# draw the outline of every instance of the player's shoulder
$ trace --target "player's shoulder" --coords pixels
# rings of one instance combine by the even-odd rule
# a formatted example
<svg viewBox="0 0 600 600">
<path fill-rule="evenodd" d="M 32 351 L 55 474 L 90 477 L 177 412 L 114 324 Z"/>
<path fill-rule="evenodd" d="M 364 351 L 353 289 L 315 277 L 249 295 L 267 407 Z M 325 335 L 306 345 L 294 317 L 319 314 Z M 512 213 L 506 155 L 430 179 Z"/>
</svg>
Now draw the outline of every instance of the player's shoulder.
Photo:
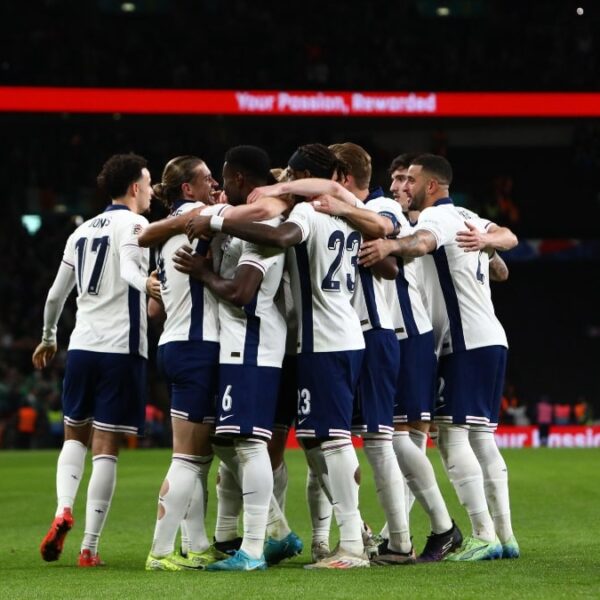
<svg viewBox="0 0 600 600">
<path fill-rule="evenodd" d="M 183 201 L 177 205 L 171 213 L 172 216 L 177 216 L 188 212 L 195 209 L 207 206 L 203 202 L 197 201 Z"/>
</svg>

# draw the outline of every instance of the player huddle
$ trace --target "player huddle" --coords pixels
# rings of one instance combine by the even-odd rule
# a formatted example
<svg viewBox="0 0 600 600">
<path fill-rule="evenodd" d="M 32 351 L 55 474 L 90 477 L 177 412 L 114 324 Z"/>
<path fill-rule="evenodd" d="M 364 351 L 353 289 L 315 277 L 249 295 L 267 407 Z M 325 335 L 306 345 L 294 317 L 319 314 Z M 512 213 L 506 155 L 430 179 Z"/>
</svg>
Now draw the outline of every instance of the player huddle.
<svg viewBox="0 0 600 600">
<path fill-rule="evenodd" d="M 314 143 L 297 148 L 276 183 L 265 150 L 252 146 L 235 146 L 224 156 L 222 193 L 204 161 L 194 156 L 178 156 L 166 164 L 160 182 L 152 188 L 145 160 L 137 155 L 115 155 L 106 162 L 97 181 L 114 201 L 103 213 L 81 225 L 68 239 L 60 268 L 45 305 L 43 338 L 32 359 L 39 369 L 56 353 L 56 326 L 67 295 L 77 285 L 78 315 L 68 350 L 63 393 L 65 440 L 57 465 L 57 512 L 40 549 L 44 560 L 57 560 L 73 522 L 72 509 L 90 442 L 93 458 L 79 566 L 103 565 L 96 550 L 115 487 L 117 458 L 122 433 L 135 432 L 143 425 L 147 314 L 164 321 L 156 360 L 170 388 L 173 435 L 173 459 L 159 493 L 157 521 L 146 570 L 261 570 L 302 552 L 303 544 L 284 517 L 287 474 L 283 454 L 289 428 L 294 426 L 308 464 L 306 491 L 312 527 L 310 568 L 341 569 L 445 560 L 466 561 L 519 557 L 519 548 L 511 528 L 507 470 L 494 440 L 506 363 L 507 339 L 492 306 L 489 279 L 505 280 L 509 273 L 498 252 L 518 243 L 513 233 L 453 204 L 449 191 L 453 172 L 446 158 L 430 154 L 397 156 L 390 167 L 392 199 L 379 188 L 370 191 L 371 158 L 360 146 L 343 142 L 329 147 Z M 361 434 L 386 524 L 380 535 L 373 536 L 361 518 L 358 503 L 360 472 L 351 437 Z M 473 531 L 465 540 L 449 514 L 425 450 L 428 435 L 436 439 L 445 470 L 468 514 Z M 430 517 L 431 533 L 418 557 L 411 542 L 408 514 L 415 498 Z M 212 544 L 205 529 L 208 472 L 215 455 L 219 458 L 217 485 L 217 520 Z M 143 216 L 153 195 L 170 209 L 170 217 L 149 225 Z M 334 516 L 339 529 L 339 543 L 330 548 L 330 525 Z M 157 270 L 148 276 L 149 247 L 154 248 Z"/>
</svg>

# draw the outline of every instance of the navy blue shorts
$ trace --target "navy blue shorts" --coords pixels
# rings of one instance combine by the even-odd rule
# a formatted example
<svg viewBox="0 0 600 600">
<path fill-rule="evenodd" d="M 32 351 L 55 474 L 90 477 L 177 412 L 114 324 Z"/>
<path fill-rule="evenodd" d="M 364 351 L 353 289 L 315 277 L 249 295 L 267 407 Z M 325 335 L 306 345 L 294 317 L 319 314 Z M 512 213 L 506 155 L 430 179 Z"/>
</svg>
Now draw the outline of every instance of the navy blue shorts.
<svg viewBox="0 0 600 600">
<path fill-rule="evenodd" d="M 171 417 L 186 420 L 197 423 L 214 423 L 219 366 L 219 344 L 215 342 L 195 341 L 174 341 L 159 346 L 157 353 L 157 365 L 167 381 L 169 387 L 171 402 Z"/>
<path fill-rule="evenodd" d="M 277 430 L 287 432 L 294 422 L 297 410 L 298 379 L 297 370 L 297 355 L 285 355 L 283 360 L 281 372 L 281 378 L 274 421 L 274 429 Z"/>
<path fill-rule="evenodd" d="M 233 435 L 259 437 L 269 440 L 272 435 L 273 425 L 281 375 L 281 368 L 243 365 L 220 364 L 219 373 L 219 390 L 217 404 L 216 435 Z"/>
<path fill-rule="evenodd" d="M 504 384 L 507 355 L 507 349 L 502 346 L 490 346 L 441 356 L 439 364 L 439 384 L 435 420 L 438 424 L 464 424 L 484 426 L 495 429 L 497 425 L 500 405 Z"/>
<path fill-rule="evenodd" d="M 296 436 L 309 438 L 350 437 L 353 403 L 363 359 L 364 350 L 334 352 L 304 353 L 298 354 L 298 402 Z"/>
<path fill-rule="evenodd" d="M 146 390 L 146 359 L 136 355 L 86 351 L 82 350 L 68 350 L 67 355 L 62 399 L 65 424 L 75 427 L 92 423 L 95 429 L 112 432 L 143 435 L 145 416 Z"/>
<path fill-rule="evenodd" d="M 354 412 L 352 422 L 352 430 L 353 434 L 368 433 L 393 433 L 393 419 L 394 405 L 400 360 L 400 349 L 394 331 L 385 329 L 369 330 L 364 333 L 366 347 L 362 366 L 358 382 L 358 388 L 354 405 Z"/>
<path fill-rule="evenodd" d="M 435 387 L 437 379 L 437 358 L 435 352 L 434 333 L 430 332 L 400 340 L 400 368 L 398 374 L 396 402 L 394 409 L 394 423 L 406 423 L 416 421 L 432 421 L 435 402 Z"/>
</svg>

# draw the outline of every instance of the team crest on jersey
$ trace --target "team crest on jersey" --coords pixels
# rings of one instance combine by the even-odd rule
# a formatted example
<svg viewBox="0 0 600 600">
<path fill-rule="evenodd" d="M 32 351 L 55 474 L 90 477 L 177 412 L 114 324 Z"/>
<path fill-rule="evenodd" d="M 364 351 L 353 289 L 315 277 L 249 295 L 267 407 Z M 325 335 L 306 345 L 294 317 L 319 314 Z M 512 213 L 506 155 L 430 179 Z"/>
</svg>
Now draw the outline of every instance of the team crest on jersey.
<svg viewBox="0 0 600 600">
<path fill-rule="evenodd" d="M 137 223 L 139 224 L 134 224 L 132 233 L 134 234 L 132 235 L 138 236 L 141 232 L 143 228 L 141 224 Z"/>
</svg>

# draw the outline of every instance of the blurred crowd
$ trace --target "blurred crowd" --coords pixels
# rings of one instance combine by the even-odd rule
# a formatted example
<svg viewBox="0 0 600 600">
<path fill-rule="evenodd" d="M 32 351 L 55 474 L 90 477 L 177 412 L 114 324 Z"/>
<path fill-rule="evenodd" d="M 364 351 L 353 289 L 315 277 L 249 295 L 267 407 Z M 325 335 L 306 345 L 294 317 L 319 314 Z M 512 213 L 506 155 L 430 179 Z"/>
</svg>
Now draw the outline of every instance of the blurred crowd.
<svg viewBox="0 0 600 600">
<path fill-rule="evenodd" d="M 38 0 L 32 3 L 3 3 L 4 21 L 11 24 L 2 34 L 8 43 L 0 46 L 0 85 L 123 86 L 194 88 L 285 88 L 376 89 L 459 90 L 555 89 L 598 90 L 598 10 L 593 3 L 584 3 L 584 14 L 578 15 L 575 3 L 556 0 L 542 2 L 458 1 L 441 3 L 430 0 L 344 4 L 306 0 L 300 6 L 283 2 L 256 3 L 245 0 L 155 0 L 76 2 L 69 0 Z"/>
</svg>

